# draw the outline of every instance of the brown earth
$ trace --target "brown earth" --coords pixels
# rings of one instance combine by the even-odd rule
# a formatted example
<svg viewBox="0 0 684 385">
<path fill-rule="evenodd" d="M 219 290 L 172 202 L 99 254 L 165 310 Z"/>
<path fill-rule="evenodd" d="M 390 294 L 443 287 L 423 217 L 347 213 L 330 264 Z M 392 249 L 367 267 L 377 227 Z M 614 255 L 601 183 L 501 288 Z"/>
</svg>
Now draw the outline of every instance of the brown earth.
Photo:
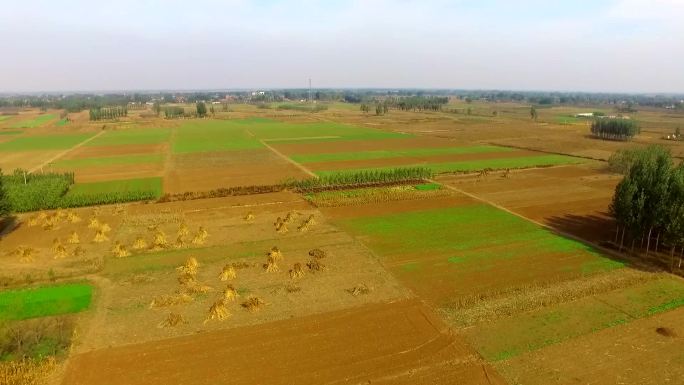
<svg viewBox="0 0 684 385">
<path fill-rule="evenodd" d="M 486 177 L 466 176 L 449 176 L 437 178 L 439 182 L 444 183 L 493 202 L 523 216 L 593 242 L 600 242 L 613 239 L 615 232 L 614 224 L 608 213 L 615 187 L 621 178 L 618 174 L 607 173 L 601 163 L 589 163 L 587 164 L 511 171 L 508 178 L 504 178 L 502 173 L 495 173 Z"/>
<path fill-rule="evenodd" d="M 289 178 L 301 179 L 309 177 L 305 173 L 294 165 L 279 157 L 266 148 L 261 150 L 181 155 L 173 155 L 168 165 L 164 179 L 164 193 L 182 193 L 188 191 L 206 191 L 223 188 L 242 186 L 279 184 Z"/>
<path fill-rule="evenodd" d="M 143 164 L 125 165 L 112 165 L 104 166 L 82 167 L 67 170 L 75 172 L 75 183 L 84 183 L 108 181 L 128 179 L 152 177 L 159 177 L 163 175 L 164 168 L 163 164 L 155 163 L 141 163 Z"/>
<path fill-rule="evenodd" d="M 467 161 L 508 158 L 521 157 L 531 157 L 543 155 L 542 153 L 531 151 L 507 151 L 503 152 L 480 153 L 474 154 L 455 154 L 427 156 L 402 157 L 379 159 L 372 159 L 337 161 L 307 163 L 306 167 L 315 171 L 336 170 L 374 168 L 411 165 Z"/>
<path fill-rule="evenodd" d="M 62 159 L 80 159 L 100 157 L 106 157 L 126 155 L 155 154 L 163 153 L 168 150 L 168 144 L 162 143 L 157 144 L 134 144 L 105 146 L 83 146 L 71 152 Z"/>
<path fill-rule="evenodd" d="M 569 384 L 601 385 L 608 384 L 631 384 L 648 385 L 681 384 L 684 377 L 684 333 L 684 307 L 651 317 L 633 321 L 627 324 L 609 328 L 519 356 L 495 365 L 511 383 L 532 385 Z M 676 332 L 679 336 L 664 336 L 656 332 L 658 328 L 667 328 Z"/>
<path fill-rule="evenodd" d="M 368 305 L 356 308 L 224 331 L 211 332 L 148 343 L 99 350 L 74 356 L 70 359 L 63 385 L 128 385 L 181 384 L 336 384 L 340 383 L 357 384 L 380 383 L 405 384 L 501 384 L 505 383 L 460 337 L 449 332 L 439 320 L 417 300 Z"/>
</svg>

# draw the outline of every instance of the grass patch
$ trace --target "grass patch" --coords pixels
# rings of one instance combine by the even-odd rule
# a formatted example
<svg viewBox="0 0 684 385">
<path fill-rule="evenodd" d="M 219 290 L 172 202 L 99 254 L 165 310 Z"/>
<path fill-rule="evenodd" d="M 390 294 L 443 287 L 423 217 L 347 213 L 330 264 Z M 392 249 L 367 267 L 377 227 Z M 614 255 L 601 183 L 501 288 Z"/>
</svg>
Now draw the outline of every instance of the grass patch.
<svg viewBox="0 0 684 385">
<path fill-rule="evenodd" d="M 109 146 L 120 145 L 143 144 L 154 144 L 166 142 L 170 136 L 170 130 L 163 128 L 155 128 L 141 129 L 137 128 L 135 129 L 111 130 L 89 142 L 86 146 Z"/>
<path fill-rule="evenodd" d="M 414 186 L 415 189 L 421 191 L 427 191 L 438 190 L 442 189 L 442 185 L 441 185 L 437 183 L 425 183 L 423 184 L 419 184 Z"/>
<path fill-rule="evenodd" d="M 61 127 L 67 124 L 70 121 L 66 118 L 62 118 L 64 119 L 61 119 L 55 123 L 55 126 L 60 127 Z"/>
<path fill-rule="evenodd" d="M 72 159 L 60 160 L 51 164 L 55 167 L 62 168 L 79 168 L 103 166 L 116 165 L 136 164 L 153 163 L 161 163 L 164 158 L 162 154 L 141 154 L 137 155 L 126 155 L 107 157 L 86 158 L 80 159 Z"/>
<path fill-rule="evenodd" d="M 56 115 L 52 114 L 43 114 L 45 115 L 40 115 L 32 119 L 27 120 L 23 120 L 15 123 L 10 128 L 34 128 L 42 125 L 56 118 Z"/>
<path fill-rule="evenodd" d="M 247 150 L 264 147 L 258 140 L 246 133 L 244 124 L 237 123 L 233 121 L 207 120 L 193 120 L 185 123 L 178 128 L 174 142 L 172 144 L 173 153 L 177 154 L 203 152 Z"/>
<path fill-rule="evenodd" d="M 412 135 L 391 132 L 387 132 L 375 129 L 342 124 L 329 122 L 313 123 L 285 123 L 263 118 L 251 118 L 238 121 L 235 122 L 244 126 L 259 139 L 270 141 L 277 141 L 284 140 L 288 143 L 295 143 L 300 140 L 306 142 L 348 140 L 369 140 L 393 138 L 408 137 Z M 320 139 L 320 137 L 333 137 L 335 138 Z M 297 139 L 299 138 L 312 138 L 310 139 Z"/>
<path fill-rule="evenodd" d="M 80 312 L 88 308 L 91 302 L 92 296 L 92 286 L 84 283 L 82 284 L 65 284 L 39 287 L 37 288 L 0 291 L 0 319 L 5 320 L 20 320 L 39 317 Z"/>
<path fill-rule="evenodd" d="M 56 135 L 28 136 L 15 138 L 7 142 L 0 143 L 0 151 L 27 151 L 50 150 L 56 150 L 69 149 L 94 135 L 89 133 L 87 134 L 72 134 Z"/>
<path fill-rule="evenodd" d="M 0 135 L 14 135 L 21 134 L 25 131 L 17 130 L 0 130 Z"/>
<path fill-rule="evenodd" d="M 329 162 L 336 161 L 361 160 L 384 159 L 403 157 L 416 157 L 446 155 L 471 154 L 501 152 L 510 152 L 515 150 L 504 147 L 484 145 L 478 146 L 435 148 L 412 149 L 398 150 L 382 150 L 335 153 L 308 154 L 294 155 L 290 156 L 291 159 L 299 163 Z"/>
<path fill-rule="evenodd" d="M 329 207 L 357 205 L 370 203 L 418 199 L 425 199 L 449 195 L 449 191 L 441 189 L 441 185 L 435 184 L 423 184 L 415 186 L 407 185 L 402 185 L 383 187 L 374 187 L 344 190 L 339 190 L 325 191 L 308 194 L 304 197 L 317 207 Z"/>
</svg>

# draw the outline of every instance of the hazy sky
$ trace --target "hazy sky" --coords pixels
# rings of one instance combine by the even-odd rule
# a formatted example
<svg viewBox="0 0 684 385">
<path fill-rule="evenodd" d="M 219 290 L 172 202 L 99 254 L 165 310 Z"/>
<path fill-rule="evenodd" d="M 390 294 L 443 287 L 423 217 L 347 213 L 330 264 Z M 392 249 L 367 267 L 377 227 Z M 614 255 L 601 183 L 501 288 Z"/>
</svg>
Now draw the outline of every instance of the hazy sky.
<svg viewBox="0 0 684 385">
<path fill-rule="evenodd" d="M 5 0 L 0 7 L 0 91 L 41 91 L 305 87 L 310 76 L 315 87 L 399 87 L 640 92 L 684 92 L 684 0 L 361 0 L 351 1 L 144 0 L 95 1 L 91 0 Z"/>
</svg>

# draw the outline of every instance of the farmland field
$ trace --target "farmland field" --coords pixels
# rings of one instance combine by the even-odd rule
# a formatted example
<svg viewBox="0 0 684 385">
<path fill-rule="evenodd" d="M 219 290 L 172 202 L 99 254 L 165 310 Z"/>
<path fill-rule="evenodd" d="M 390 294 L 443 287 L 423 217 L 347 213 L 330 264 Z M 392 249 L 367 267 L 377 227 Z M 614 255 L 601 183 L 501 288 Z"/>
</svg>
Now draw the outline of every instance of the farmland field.
<svg viewBox="0 0 684 385">
<path fill-rule="evenodd" d="M 641 262 L 611 246 L 616 228 L 607 210 L 620 175 L 610 172 L 603 160 L 626 144 L 601 142 L 585 137 L 588 128 L 571 107 L 540 108 L 538 121 L 529 120 L 529 105 L 451 100 L 444 111 L 392 111 L 380 116 L 361 113 L 357 104 L 327 103 L 317 111 L 232 103 L 206 118 L 167 119 L 137 108 L 121 119 L 89 122 L 87 112 L 69 114 L 68 124 L 44 122 L 22 130 L 7 127 L 40 115 L 37 110 L 23 111 L 4 122 L 0 137 L 0 168 L 13 179 L 9 191 L 27 203 L 0 239 L 0 317 L 9 322 L 48 322 L 63 314 L 77 324 L 67 360 L 59 359 L 55 384 L 77 384 L 258 383 L 495 384 L 544 384 L 615 383 L 662 385 L 684 374 L 681 353 L 684 315 L 684 282 L 678 276 Z M 39 187 L 13 168 L 34 169 L 32 176 L 55 171 L 66 181 Z M 643 111 L 649 130 L 660 133 L 657 122 L 670 121 L 652 111 Z M 654 132 L 634 139 L 637 146 L 657 141 Z M 680 143 L 667 143 L 678 154 Z M 452 112 L 470 107 L 472 114 Z M 175 103 L 189 111 L 194 105 Z M 389 175 L 413 175 L 401 180 Z"/>
<path fill-rule="evenodd" d="M 11 125 L 11 128 L 33 128 L 41 126 L 52 120 L 56 119 L 58 117 L 53 114 L 43 114 L 45 115 L 40 115 L 32 119 L 26 120 L 21 120 Z"/>
</svg>

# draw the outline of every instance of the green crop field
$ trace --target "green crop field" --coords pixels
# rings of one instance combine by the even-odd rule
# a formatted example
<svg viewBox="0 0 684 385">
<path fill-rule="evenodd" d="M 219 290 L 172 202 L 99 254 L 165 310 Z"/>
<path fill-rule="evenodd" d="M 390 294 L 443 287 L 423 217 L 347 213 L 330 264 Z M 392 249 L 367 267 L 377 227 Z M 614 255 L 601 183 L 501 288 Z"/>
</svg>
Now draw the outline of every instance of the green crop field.
<svg viewBox="0 0 684 385">
<path fill-rule="evenodd" d="M 636 319 L 652 315 L 684 305 L 684 282 L 675 278 L 665 278 L 632 287 L 582 299 L 527 313 L 523 313 L 497 321 L 485 323 L 465 330 L 466 336 L 487 360 L 496 361 L 511 358 L 517 355 L 610 327 L 626 323 Z"/>
<path fill-rule="evenodd" d="M 433 173 L 468 172 L 473 172 L 488 169 L 496 170 L 525 168 L 536 167 L 546 167 L 558 165 L 573 164 L 579 164 L 587 161 L 583 159 L 569 156 L 559 155 L 541 155 L 539 156 L 533 156 L 502 158 L 467 161 L 436 163 L 421 163 L 401 166 L 404 167 L 424 167 L 430 169 Z M 322 176 L 338 173 L 387 170 L 397 166 L 386 167 L 355 169 L 314 171 L 317 175 Z"/>
<path fill-rule="evenodd" d="M 507 275 L 509 285 L 524 284 L 551 277 L 587 275 L 622 267 L 622 263 L 604 257 L 587 245 L 555 234 L 530 222 L 488 205 L 470 204 L 462 206 L 403 212 L 342 220 L 338 223 L 344 228 L 359 236 L 396 272 L 397 276 L 414 287 L 417 292 L 429 298 L 440 292 L 436 301 L 445 306 L 460 295 L 467 295 L 480 292 L 496 284 L 484 278 L 501 273 Z M 438 291 L 433 285 L 441 285 Z"/>
<path fill-rule="evenodd" d="M 0 122 L 1 122 L 8 119 L 12 117 L 13 116 L 7 115 L 0 115 Z"/>
<path fill-rule="evenodd" d="M 162 178 L 158 177 L 143 178 L 122 180 L 116 180 L 103 182 L 83 183 L 74 184 L 66 195 L 99 195 L 115 193 L 144 192 L 151 192 L 160 197 L 162 193 Z"/>
<path fill-rule="evenodd" d="M 185 153 L 208 152 L 240 150 L 247 150 L 264 147 L 260 142 L 245 131 L 245 125 L 230 121 L 208 120 L 185 122 L 177 131 L 175 138 L 172 144 L 173 153 L 180 154 Z"/>
<path fill-rule="evenodd" d="M 366 140 L 409 137 L 412 136 L 406 134 L 387 132 L 375 129 L 330 122 L 318 123 L 285 123 L 263 118 L 252 118 L 235 122 L 242 125 L 259 139 L 276 142 L 281 141 L 289 143 L 295 143 L 299 141 L 309 142 L 320 141 L 351 140 Z"/>
<path fill-rule="evenodd" d="M 62 135 L 27 136 L 15 138 L 7 142 L 0 143 L 0 151 L 25 151 L 48 150 L 55 150 L 68 149 L 85 140 L 94 135 L 92 134 L 66 134 Z"/>
<path fill-rule="evenodd" d="M 64 119 L 60 119 L 57 123 L 56 121 L 55 126 L 60 127 L 66 125 L 69 121 L 68 122 L 67 118 L 62 118 Z"/>
<path fill-rule="evenodd" d="M 139 154 L 137 155 L 124 155 L 108 157 L 99 157 L 91 158 L 58 160 L 51 165 L 58 168 L 67 169 L 93 167 L 115 165 L 140 164 L 151 163 L 159 163 L 163 162 L 164 158 L 163 154 Z"/>
<path fill-rule="evenodd" d="M 485 153 L 508 152 L 515 150 L 504 147 L 485 145 L 477 146 L 455 147 L 439 148 L 423 148 L 399 150 L 385 150 L 333 153 L 309 154 L 293 155 L 289 158 L 299 163 L 327 162 L 334 161 L 360 160 L 381 159 L 404 157 L 416 157 L 446 155 L 470 154 Z"/>
<path fill-rule="evenodd" d="M 62 285 L 44 286 L 36 288 L 0 291 L 0 320 L 17 320 L 63 314 L 79 312 L 88 308 L 91 302 L 92 296 L 92 286 L 88 284 L 60 284 Z"/>
<path fill-rule="evenodd" d="M 52 114 L 43 114 L 45 115 L 40 115 L 32 119 L 27 120 L 23 120 L 15 123 L 10 127 L 14 128 L 34 128 L 42 125 L 56 118 L 56 115 Z"/>
<path fill-rule="evenodd" d="M 109 146 L 118 145 L 141 144 L 154 144 L 166 142 L 169 138 L 171 130 L 162 128 L 153 128 L 143 129 L 137 128 L 135 129 L 130 129 L 109 131 L 91 141 L 86 145 L 91 146 Z"/>
</svg>

